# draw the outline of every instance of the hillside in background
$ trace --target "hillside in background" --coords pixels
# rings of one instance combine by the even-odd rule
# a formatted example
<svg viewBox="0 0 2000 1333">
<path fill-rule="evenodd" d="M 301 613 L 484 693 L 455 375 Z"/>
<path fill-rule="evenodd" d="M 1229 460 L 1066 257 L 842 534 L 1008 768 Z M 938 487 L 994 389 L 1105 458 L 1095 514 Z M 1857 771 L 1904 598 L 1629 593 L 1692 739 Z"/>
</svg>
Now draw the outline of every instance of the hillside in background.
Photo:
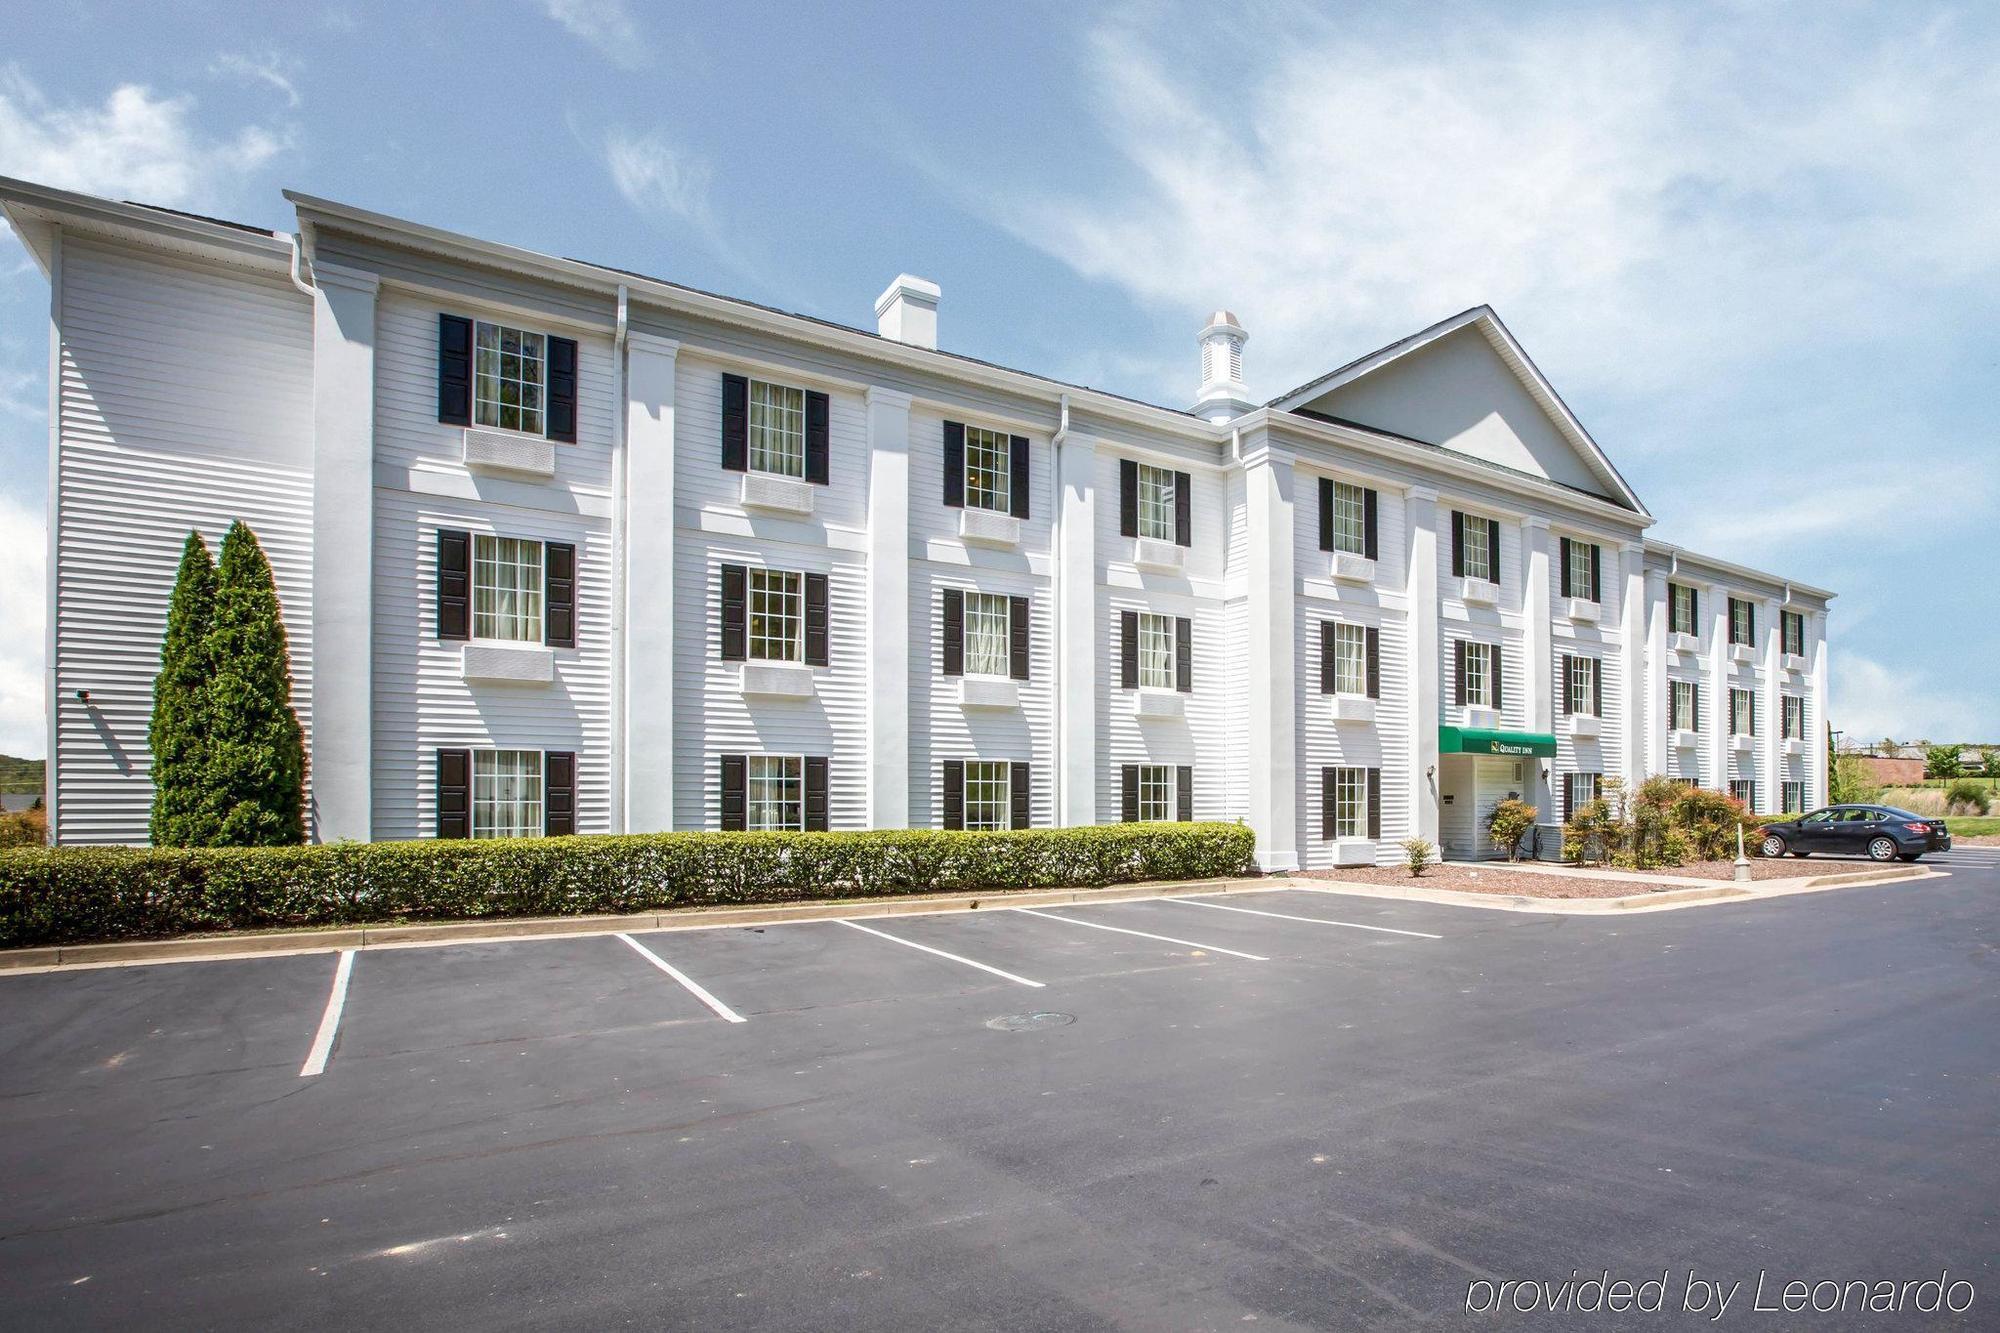
<svg viewBox="0 0 2000 1333">
<path fill-rule="evenodd" d="M 0 754 L 0 793 L 30 792 L 41 793 L 44 789 L 44 761 L 40 759 L 22 759 Z"/>
</svg>

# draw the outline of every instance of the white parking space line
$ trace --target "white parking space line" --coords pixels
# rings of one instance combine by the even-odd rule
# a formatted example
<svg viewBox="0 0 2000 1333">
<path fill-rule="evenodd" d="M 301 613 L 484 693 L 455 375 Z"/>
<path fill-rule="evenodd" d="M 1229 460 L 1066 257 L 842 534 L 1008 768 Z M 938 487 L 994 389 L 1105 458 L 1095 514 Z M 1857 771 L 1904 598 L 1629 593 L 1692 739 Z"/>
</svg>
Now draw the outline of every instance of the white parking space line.
<svg viewBox="0 0 2000 1333">
<path fill-rule="evenodd" d="M 696 998 L 723 1019 L 733 1023 L 743 1023 L 747 1021 L 695 981 L 627 934 L 621 932 L 616 936 L 654 965 L 680 984 Z"/>
<path fill-rule="evenodd" d="M 1314 918 L 1223 904 L 1195 898 L 1171 897 L 1160 900 L 1181 904 L 1319 925 L 1334 926 L 1434 940 L 1443 939 L 1441 935 L 1431 933 L 1320 918 Z"/>
<path fill-rule="evenodd" d="M 1095 922 L 1024 907 L 1014 907 L 1006 909 L 1063 923 L 1175 944 L 1208 952 L 1228 955 L 1253 961 L 1271 961 L 1267 957 L 1228 948 Z"/>
<path fill-rule="evenodd" d="M 1024 986 L 1043 989 L 1045 983 L 1025 978 L 986 964 L 887 933 L 843 918 L 837 923 L 888 941 L 969 966 Z"/>
<path fill-rule="evenodd" d="M 347 949 L 340 952 L 328 1001 L 319 1027 L 307 1057 L 300 1071 L 300 1077 L 314 1077 L 323 1073 L 327 1064 L 343 1010 L 353 966 L 355 950 Z"/>
</svg>

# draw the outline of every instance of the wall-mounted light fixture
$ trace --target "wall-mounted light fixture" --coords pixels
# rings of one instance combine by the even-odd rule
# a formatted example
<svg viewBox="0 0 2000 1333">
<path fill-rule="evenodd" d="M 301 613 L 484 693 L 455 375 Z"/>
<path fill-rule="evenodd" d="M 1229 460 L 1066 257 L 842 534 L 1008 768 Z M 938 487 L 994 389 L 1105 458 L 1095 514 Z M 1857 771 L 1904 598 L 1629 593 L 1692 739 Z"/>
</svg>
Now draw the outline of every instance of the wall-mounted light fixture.
<svg viewBox="0 0 2000 1333">
<path fill-rule="evenodd" d="M 79 689 L 74 692 L 74 696 L 78 702 L 88 705 L 90 701 L 90 692 L 86 689 Z"/>
</svg>

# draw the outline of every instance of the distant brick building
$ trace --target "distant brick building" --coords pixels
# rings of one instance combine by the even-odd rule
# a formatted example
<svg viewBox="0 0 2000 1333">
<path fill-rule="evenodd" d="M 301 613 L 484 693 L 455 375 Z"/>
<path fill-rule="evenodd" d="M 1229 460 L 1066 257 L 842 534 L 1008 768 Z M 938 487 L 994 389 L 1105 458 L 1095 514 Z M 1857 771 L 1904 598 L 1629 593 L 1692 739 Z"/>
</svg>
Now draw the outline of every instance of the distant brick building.
<svg viewBox="0 0 2000 1333">
<path fill-rule="evenodd" d="M 1925 761 L 1921 758 L 1883 757 L 1869 755 L 1859 757 L 1873 783 L 1884 786 L 1904 786 L 1921 784 L 1925 776 Z"/>
</svg>

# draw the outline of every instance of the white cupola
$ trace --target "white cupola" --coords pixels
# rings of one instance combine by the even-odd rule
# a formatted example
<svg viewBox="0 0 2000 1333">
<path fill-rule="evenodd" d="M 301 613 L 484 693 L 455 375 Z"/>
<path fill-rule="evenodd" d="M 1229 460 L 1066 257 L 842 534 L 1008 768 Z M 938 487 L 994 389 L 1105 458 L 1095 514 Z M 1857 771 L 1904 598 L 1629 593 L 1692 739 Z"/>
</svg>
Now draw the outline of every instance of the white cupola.
<svg viewBox="0 0 2000 1333">
<path fill-rule="evenodd" d="M 1226 421 L 1253 410 L 1243 378 L 1243 347 L 1249 336 L 1232 311 L 1220 309 L 1213 312 L 1199 336 L 1202 358 L 1200 389 L 1193 409 L 1197 415 L 1214 422 Z"/>
</svg>

